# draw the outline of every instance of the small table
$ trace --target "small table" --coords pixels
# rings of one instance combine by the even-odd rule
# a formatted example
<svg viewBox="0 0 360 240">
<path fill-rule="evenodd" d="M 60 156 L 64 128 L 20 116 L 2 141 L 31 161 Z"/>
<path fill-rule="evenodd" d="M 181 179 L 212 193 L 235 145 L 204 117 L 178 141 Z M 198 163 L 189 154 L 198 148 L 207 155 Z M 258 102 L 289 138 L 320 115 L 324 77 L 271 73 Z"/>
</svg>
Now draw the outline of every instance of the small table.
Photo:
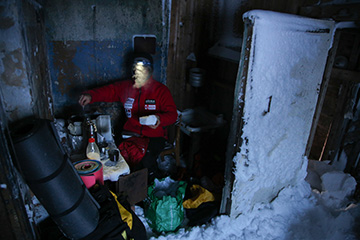
<svg viewBox="0 0 360 240">
<path fill-rule="evenodd" d="M 117 182 L 120 176 L 124 175 L 128 175 L 130 173 L 130 169 L 129 166 L 125 160 L 120 154 L 119 160 L 115 162 L 109 160 L 109 158 L 100 161 L 103 165 L 103 175 L 104 181 L 109 180 L 113 182 Z"/>
<path fill-rule="evenodd" d="M 103 168 L 103 177 L 104 181 L 109 180 L 113 182 L 117 182 L 120 176 L 124 175 L 128 175 L 130 173 L 130 169 L 129 166 L 126 161 L 121 154 L 119 150 L 116 146 L 114 142 L 108 142 L 108 153 L 112 150 L 116 150 L 118 153 L 118 160 L 116 161 L 111 161 L 108 154 L 107 153 L 105 158 L 103 154 L 101 154 L 102 159 L 101 157 L 100 163 L 101 161 Z"/>
<path fill-rule="evenodd" d="M 201 140 L 202 135 L 206 132 L 213 132 L 217 129 L 225 125 L 225 121 L 222 114 L 218 115 L 217 116 L 209 112 L 203 108 L 196 108 L 194 109 L 186 109 L 182 112 L 178 111 L 182 118 L 180 126 L 181 131 L 185 134 L 190 137 L 189 161 L 188 165 L 188 169 L 192 169 L 193 165 L 193 161 L 196 153 L 200 150 Z"/>
</svg>

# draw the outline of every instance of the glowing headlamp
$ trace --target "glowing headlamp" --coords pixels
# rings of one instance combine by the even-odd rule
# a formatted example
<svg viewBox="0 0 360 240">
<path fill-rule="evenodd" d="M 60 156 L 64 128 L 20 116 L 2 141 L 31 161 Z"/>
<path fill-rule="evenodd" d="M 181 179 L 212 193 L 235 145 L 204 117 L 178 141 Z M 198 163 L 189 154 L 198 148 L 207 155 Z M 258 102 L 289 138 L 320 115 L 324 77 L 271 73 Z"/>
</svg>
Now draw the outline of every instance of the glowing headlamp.
<svg viewBox="0 0 360 240">
<path fill-rule="evenodd" d="M 138 65 L 137 64 L 150 67 L 152 68 L 152 64 L 151 63 L 148 59 L 140 57 L 139 58 L 135 58 L 134 61 L 134 65 Z"/>
</svg>

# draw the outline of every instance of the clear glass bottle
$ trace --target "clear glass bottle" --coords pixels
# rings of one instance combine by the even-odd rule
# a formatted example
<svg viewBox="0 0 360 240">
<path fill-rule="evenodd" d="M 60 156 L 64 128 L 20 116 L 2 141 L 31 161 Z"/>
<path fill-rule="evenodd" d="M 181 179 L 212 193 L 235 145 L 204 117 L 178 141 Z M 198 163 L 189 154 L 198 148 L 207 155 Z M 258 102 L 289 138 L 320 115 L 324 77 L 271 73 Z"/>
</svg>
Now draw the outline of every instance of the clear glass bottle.
<svg viewBox="0 0 360 240">
<path fill-rule="evenodd" d="M 86 150 L 86 155 L 88 159 L 99 160 L 100 160 L 100 152 L 98 147 L 96 143 L 95 142 L 95 138 L 91 137 L 92 138 L 89 138 L 88 144 Z"/>
</svg>

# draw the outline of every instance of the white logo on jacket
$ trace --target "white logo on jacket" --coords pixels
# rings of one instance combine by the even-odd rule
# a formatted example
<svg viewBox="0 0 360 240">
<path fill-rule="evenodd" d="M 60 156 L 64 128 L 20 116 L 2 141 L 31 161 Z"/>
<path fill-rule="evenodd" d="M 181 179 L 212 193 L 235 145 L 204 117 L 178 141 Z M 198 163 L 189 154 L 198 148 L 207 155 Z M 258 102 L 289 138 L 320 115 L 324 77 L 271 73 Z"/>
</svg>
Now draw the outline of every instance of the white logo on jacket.
<svg viewBox="0 0 360 240">
<path fill-rule="evenodd" d="M 154 99 L 146 99 L 145 102 L 145 110 L 156 110 L 156 100 Z"/>
<path fill-rule="evenodd" d="M 134 100 L 135 102 L 134 98 L 127 98 L 127 99 L 124 104 L 125 111 L 127 118 L 131 118 L 131 109 L 132 111 Z"/>
</svg>

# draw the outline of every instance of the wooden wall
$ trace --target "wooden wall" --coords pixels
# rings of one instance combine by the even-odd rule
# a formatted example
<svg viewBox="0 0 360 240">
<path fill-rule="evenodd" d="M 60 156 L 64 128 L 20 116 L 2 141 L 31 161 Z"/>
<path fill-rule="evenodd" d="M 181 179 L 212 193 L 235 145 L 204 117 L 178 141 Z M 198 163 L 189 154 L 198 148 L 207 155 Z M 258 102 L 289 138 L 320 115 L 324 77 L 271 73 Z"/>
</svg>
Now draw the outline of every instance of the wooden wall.
<svg viewBox="0 0 360 240">
<path fill-rule="evenodd" d="M 229 75 L 234 76 L 233 82 L 225 86 L 225 88 L 234 88 L 237 69 L 225 72 L 222 67 L 228 68 L 228 66 L 223 66 L 229 64 L 231 69 L 234 62 L 229 61 L 215 60 L 215 67 L 214 60 L 207 53 L 208 49 L 218 40 L 221 26 L 218 24 L 221 20 L 221 1 L 217 0 L 180 0 L 172 2 L 169 43 L 168 56 L 167 79 L 167 84 L 173 95 L 176 104 L 180 110 L 196 105 L 196 95 L 200 95 L 188 85 L 188 72 L 191 67 L 197 67 L 208 68 L 215 71 L 219 70 L 221 76 L 225 78 Z M 242 33 L 243 29 L 242 14 L 251 9 L 263 9 L 289 13 L 297 14 L 300 8 L 302 2 L 293 0 L 289 1 L 285 0 L 279 1 L 257 0 L 243 0 L 241 4 L 241 8 L 237 9 L 234 17 L 234 32 Z M 191 53 L 195 54 L 198 61 L 194 62 L 186 59 Z M 218 79 L 215 85 L 209 87 L 224 87 L 222 79 Z M 211 89 L 206 89 L 209 96 L 207 100 L 217 101 L 211 98 Z M 207 75 L 208 79 L 214 75 Z"/>
<path fill-rule="evenodd" d="M 310 157 L 314 159 L 327 160 L 333 160 L 338 152 L 337 149 L 339 149 L 341 145 L 342 137 L 345 133 L 347 129 L 343 125 L 354 117 L 357 99 L 357 86 L 360 82 L 360 66 L 359 59 L 360 33 L 349 30 L 340 31 L 340 39 L 338 49 L 336 55 L 334 66 L 332 70 L 329 85 L 316 132 L 316 141 L 314 142 Z"/>
<path fill-rule="evenodd" d="M 172 1 L 171 13 L 170 32 L 168 53 L 167 84 L 172 94 L 178 109 L 182 110 L 190 106 L 193 99 L 193 95 L 194 93 L 188 83 L 188 72 L 191 67 L 199 67 L 199 63 L 205 54 L 207 49 L 210 45 L 209 36 L 209 23 L 213 18 L 212 16 L 213 0 L 201 0 L 197 1 L 193 0 L 180 0 L 178 1 Z M 188 60 L 189 55 L 193 53 L 196 58 L 196 61 Z"/>
<path fill-rule="evenodd" d="M 345 158 L 347 159 L 346 171 L 358 176 L 359 165 L 357 162 L 360 152 L 360 134 L 359 105 L 360 69 L 360 32 L 352 30 L 343 30 L 341 33 L 338 49 L 335 60 L 334 68 L 332 69 L 330 81 L 317 128 L 312 150 L 309 156 L 314 159 L 325 160 L 330 160 L 334 162 L 338 162 Z"/>
</svg>

